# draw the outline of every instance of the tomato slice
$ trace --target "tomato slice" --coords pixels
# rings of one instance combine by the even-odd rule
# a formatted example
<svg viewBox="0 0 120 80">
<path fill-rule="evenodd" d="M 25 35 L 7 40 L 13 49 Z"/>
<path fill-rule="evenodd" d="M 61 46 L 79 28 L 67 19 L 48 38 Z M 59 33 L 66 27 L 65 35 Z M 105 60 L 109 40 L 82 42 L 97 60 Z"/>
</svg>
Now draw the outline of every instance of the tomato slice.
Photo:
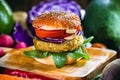
<svg viewBox="0 0 120 80">
<path fill-rule="evenodd" d="M 80 25 L 77 27 L 77 31 L 83 30 L 82 29 L 82 27 Z"/>
<path fill-rule="evenodd" d="M 67 35 L 66 30 L 47 30 L 39 29 L 35 29 L 36 36 L 42 38 L 63 38 L 70 35 L 72 34 L 68 34 Z"/>
</svg>

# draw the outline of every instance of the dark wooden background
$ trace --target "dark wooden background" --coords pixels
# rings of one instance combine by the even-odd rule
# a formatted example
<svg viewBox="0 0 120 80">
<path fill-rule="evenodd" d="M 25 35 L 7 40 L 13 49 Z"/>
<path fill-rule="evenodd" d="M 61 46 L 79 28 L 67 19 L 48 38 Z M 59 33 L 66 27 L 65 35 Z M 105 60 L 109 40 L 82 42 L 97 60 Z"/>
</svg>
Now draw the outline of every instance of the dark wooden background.
<svg viewBox="0 0 120 80">
<path fill-rule="evenodd" d="M 42 1 L 44 0 L 6 0 L 14 12 L 15 11 L 21 10 L 24 11 L 29 11 L 27 10 L 31 9 L 32 6 L 37 4 Z M 79 4 L 80 4 L 83 9 L 86 9 L 91 0 L 74 0 Z"/>
</svg>

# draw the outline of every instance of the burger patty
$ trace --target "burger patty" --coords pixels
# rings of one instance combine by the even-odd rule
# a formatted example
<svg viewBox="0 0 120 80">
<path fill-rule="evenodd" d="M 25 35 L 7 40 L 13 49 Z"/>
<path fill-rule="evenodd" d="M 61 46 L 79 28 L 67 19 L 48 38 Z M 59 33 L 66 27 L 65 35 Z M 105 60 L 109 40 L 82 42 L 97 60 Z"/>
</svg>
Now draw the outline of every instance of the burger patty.
<svg viewBox="0 0 120 80">
<path fill-rule="evenodd" d="M 83 36 L 82 35 L 80 36 L 76 36 L 71 40 L 65 40 L 63 43 L 59 44 L 49 42 L 45 42 L 40 40 L 35 37 L 33 40 L 34 45 L 36 49 L 42 51 L 53 52 L 60 53 L 61 52 L 72 51 L 76 49 L 78 49 L 78 47 L 80 47 L 82 45 L 83 41 Z"/>
</svg>

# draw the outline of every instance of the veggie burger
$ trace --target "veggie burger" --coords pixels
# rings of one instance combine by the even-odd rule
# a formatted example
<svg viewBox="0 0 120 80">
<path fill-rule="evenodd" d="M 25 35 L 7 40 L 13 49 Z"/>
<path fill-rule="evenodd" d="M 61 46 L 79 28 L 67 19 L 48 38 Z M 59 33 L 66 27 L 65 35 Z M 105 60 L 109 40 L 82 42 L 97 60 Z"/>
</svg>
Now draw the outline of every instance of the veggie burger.
<svg viewBox="0 0 120 80">
<path fill-rule="evenodd" d="M 91 41 L 93 37 L 91 37 L 85 40 L 83 39 L 82 32 L 83 32 L 81 26 L 80 17 L 75 14 L 71 12 L 67 12 L 61 11 L 63 12 L 46 12 L 40 15 L 36 18 L 35 19 L 32 24 L 34 24 L 33 25 L 35 32 L 36 33 L 34 38 L 33 41 L 35 48 L 35 50 L 27 51 L 24 52 L 24 55 L 34 58 L 37 61 L 44 64 L 50 65 L 54 65 L 58 68 L 60 68 L 67 64 L 72 64 L 79 60 L 83 58 L 87 60 L 89 60 L 89 56 L 87 51 L 85 47 L 86 44 Z"/>
</svg>

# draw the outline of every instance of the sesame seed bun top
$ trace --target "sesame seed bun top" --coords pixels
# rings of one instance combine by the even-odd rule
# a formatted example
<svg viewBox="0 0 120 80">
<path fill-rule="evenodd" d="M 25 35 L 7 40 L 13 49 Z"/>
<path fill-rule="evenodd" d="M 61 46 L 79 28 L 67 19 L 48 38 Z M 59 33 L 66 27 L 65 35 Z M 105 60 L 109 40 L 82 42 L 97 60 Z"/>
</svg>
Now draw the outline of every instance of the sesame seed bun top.
<svg viewBox="0 0 120 80">
<path fill-rule="evenodd" d="M 79 16 L 78 16 L 75 14 L 71 12 L 67 12 L 63 11 L 65 12 L 46 12 L 40 15 L 36 18 L 35 19 L 32 24 L 33 24 L 34 29 L 35 28 L 38 28 L 48 30 L 52 30 L 67 29 L 76 29 L 77 26 L 81 25 L 81 24 Z"/>
</svg>

